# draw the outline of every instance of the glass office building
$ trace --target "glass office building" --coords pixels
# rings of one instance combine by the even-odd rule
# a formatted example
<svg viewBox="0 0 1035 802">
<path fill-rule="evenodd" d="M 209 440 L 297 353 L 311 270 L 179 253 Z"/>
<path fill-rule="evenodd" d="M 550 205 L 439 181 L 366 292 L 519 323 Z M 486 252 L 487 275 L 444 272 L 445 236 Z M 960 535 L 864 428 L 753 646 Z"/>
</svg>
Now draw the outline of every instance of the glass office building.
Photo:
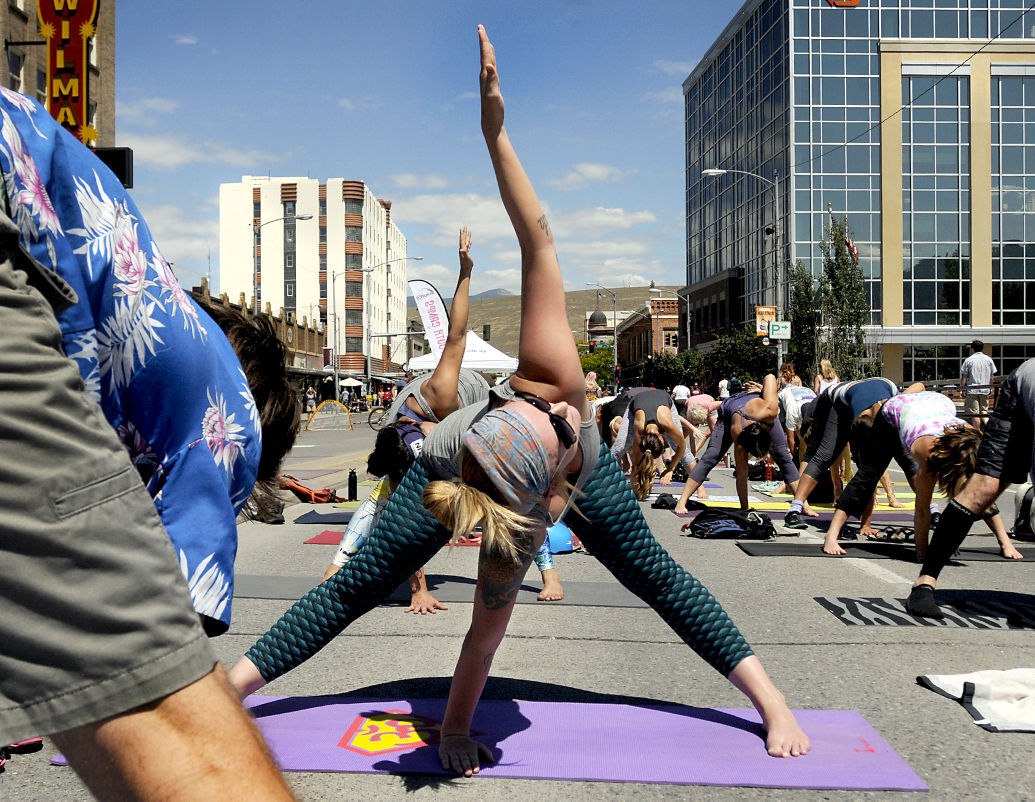
<svg viewBox="0 0 1035 802">
<path fill-rule="evenodd" d="M 1035 11 L 1024 14 L 1025 0 L 748 0 L 685 82 L 687 229 L 687 279 L 696 337 L 716 320 L 708 315 L 715 276 L 735 270 L 741 302 L 731 304 L 732 324 L 753 320 L 755 306 L 775 304 L 781 268 L 799 261 L 818 275 L 823 267 L 819 244 L 831 215 L 846 219 L 859 256 L 871 309 L 869 337 L 883 352 L 886 375 L 903 381 L 957 378 L 971 339 L 982 339 L 1004 375 L 1035 352 Z M 717 168 L 730 172 L 712 177 L 701 172 Z"/>
</svg>

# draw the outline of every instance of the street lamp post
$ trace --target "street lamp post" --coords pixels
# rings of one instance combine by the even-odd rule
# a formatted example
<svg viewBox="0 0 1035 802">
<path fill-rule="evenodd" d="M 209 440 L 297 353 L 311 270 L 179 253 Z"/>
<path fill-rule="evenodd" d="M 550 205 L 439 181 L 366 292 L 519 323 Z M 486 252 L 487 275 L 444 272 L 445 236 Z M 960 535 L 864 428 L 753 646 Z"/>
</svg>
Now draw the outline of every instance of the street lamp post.
<svg viewBox="0 0 1035 802">
<path fill-rule="evenodd" d="M 334 320 L 334 337 L 332 350 L 333 362 L 333 372 L 335 393 L 338 393 L 338 343 L 339 321 L 336 314 L 336 302 L 335 279 L 347 272 L 355 272 L 351 270 L 344 270 L 337 273 L 332 273 L 331 291 L 332 301 L 332 316 Z M 410 260 L 417 261 L 422 261 L 424 257 L 399 257 L 368 267 L 360 268 L 360 272 L 364 273 L 364 302 L 366 306 L 368 296 L 365 285 L 366 275 L 381 267 L 386 266 L 391 263 Z M 369 314 L 367 313 L 365 330 L 366 376 L 368 390 L 371 382 L 371 357 L 370 350 L 371 340 Z"/>
<path fill-rule="evenodd" d="M 253 315 L 257 316 L 260 310 L 259 289 L 259 261 L 258 254 L 259 250 L 260 232 L 261 228 L 271 223 L 289 219 L 298 220 L 309 220 L 313 218 L 313 214 L 302 214 L 298 215 L 287 215 L 256 224 L 252 222 L 253 232 Z"/>
<path fill-rule="evenodd" d="M 774 262 L 774 269 L 776 284 L 775 294 L 776 316 L 778 320 L 783 320 L 783 272 L 780 245 L 780 234 L 782 227 L 780 208 L 779 177 L 778 170 L 774 170 L 774 176 L 772 180 L 753 172 L 733 169 L 709 168 L 701 171 L 702 176 L 711 178 L 720 177 L 728 173 L 745 175 L 758 179 L 766 184 L 773 190 L 775 211 L 774 232 L 775 255 Z M 777 351 L 777 376 L 783 361 L 783 339 L 776 339 Z"/>
<path fill-rule="evenodd" d="M 618 383 L 618 362 L 617 347 L 618 343 L 617 338 L 617 294 L 600 284 L 595 282 L 590 282 L 586 286 L 594 286 L 607 293 L 611 296 L 613 303 L 612 330 L 613 334 L 612 348 L 613 356 L 613 380 L 617 391 Z"/>
</svg>

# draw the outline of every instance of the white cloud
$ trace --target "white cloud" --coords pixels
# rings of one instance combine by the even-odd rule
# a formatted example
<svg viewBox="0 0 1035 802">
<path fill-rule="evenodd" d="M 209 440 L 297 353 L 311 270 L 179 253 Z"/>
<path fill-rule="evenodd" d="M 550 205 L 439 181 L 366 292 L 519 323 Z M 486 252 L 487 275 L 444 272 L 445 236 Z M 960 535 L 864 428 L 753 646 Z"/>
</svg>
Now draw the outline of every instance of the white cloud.
<svg viewBox="0 0 1035 802">
<path fill-rule="evenodd" d="M 650 91 L 642 95 L 641 99 L 648 102 L 663 104 L 683 104 L 683 94 L 681 86 L 670 86 L 663 89 Z"/>
<path fill-rule="evenodd" d="M 154 136 L 130 133 L 118 135 L 119 145 L 133 148 L 135 161 L 161 169 L 174 169 L 190 163 L 220 163 L 242 168 L 249 168 L 259 165 L 267 165 L 282 158 L 282 156 L 253 149 L 240 149 L 224 143 L 211 141 L 195 143 L 181 140 L 171 136 Z"/>
<path fill-rule="evenodd" d="M 627 212 L 620 208 L 595 207 L 563 212 L 557 212 L 550 215 L 551 223 L 560 236 L 561 232 L 567 236 L 580 236 L 619 229 L 629 229 L 635 226 L 656 222 L 657 218 L 652 211 Z"/>
<path fill-rule="evenodd" d="M 462 93 L 455 99 L 458 101 L 463 101 L 475 99 L 479 99 L 479 93 L 472 91 Z"/>
<path fill-rule="evenodd" d="M 194 45 L 198 43 L 198 40 L 196 36 L 192 34 L 177 34 L 173 36 L 174 43 L 181 45 Z"/>
<path fill-rule="evenodd" d="M 653 66 L 660 71 L 668 75 L 673 75 L 680 76 L 684 78 L 692 72 L 698 62 L 680 61 L 675 61 L 658 59 L 653 62 Z"/>
<path fill-rule="evenodd" d="M 596 163 L 578 163 L 562 178 L 549 181 L 547 183 L 561 190 L 571 190 L 583 188 L 591 182 L 610 182 L 617 181 L 636 171 L 626 171 L 611 165 Z"/>
<path fill-rule="evenodd" d="M 393 174 L 391 178 L 395 186 L 402 189 L 418 189 L 431 190 L 444 189 L 449 186 L 448 180 L 443 176 L 439 174 L 432 174 L 420 175 L 413 173 Z"/>
<path fill-rule="evenodd" d="M 152 97 L 131 101 L 117 100 L 116 111 L 119 122 L 153 122 L 155 116 L 169 114 L 177 110 L 181 105 L 179 101 L 169 98 Z"/>
<path fill-rule="evenodd" d="M 173 264 L 173 270 L 182 283 L 188 287 L 200 283 L 200 279 L 207 271 L 210 250 L 212 259 L 213 285 L 218 282 L 218 254 L 219 234 L 218 211 L 212 211 L 211 216 L 188 218 L 183 207 L 170 204 L 149 205 L 145 200 L 138 199 L 141 211 L 164 258 Z"/>
<path fill-rule="evenodd" d="M 454 247 L 457 243 L 458 232 L 461 226 L 466 226 L 472 231 L 474 252 L 476 256 L 481 245 L 499 239 L 509 239 L 512 243 L 514 235 L 510 221 L 498 196 L 487 196 L 474 193 L 455 193 L 451 194 L 426 194 L 398 198 L 393 201 L 393 218 L 405 232 L 407 223 L 427 224 L 434 227 L 434 232 L 424 239 L 437 247 Z"/>
<path fill-rule="evenodd" d="M 350 112 L 355 110 L 355 105 L 350 99 L 346 98 L 341 98 L 338 102 L 338 106 L 345 109 Z"/>
</svg>

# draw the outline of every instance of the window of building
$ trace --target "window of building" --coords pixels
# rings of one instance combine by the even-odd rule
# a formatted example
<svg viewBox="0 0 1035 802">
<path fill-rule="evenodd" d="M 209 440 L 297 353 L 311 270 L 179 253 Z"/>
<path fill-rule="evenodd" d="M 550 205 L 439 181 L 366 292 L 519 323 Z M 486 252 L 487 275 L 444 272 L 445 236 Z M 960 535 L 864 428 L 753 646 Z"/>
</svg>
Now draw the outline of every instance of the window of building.
<svg viewBox="0 0 1035 802">
<path fill-rule="evenodd" d="M 253 201 L 253 219 L 261 219 L 261 201 Z"/>
<path fill-rule="evenodd" d="M 346 281 L 346 297 L 363 298 L 363 283 L 360 281 Z"/>
<path fill-rule="evenodd" d="M 48 96 L 47 87 L 47 74 L 45 69 L 37 68 L 36 75 L 36 99 L 40 102 L 45 104 Z"/>
<path fill-rule="evenodd" d="M 25 58 L 23 54 L 12 49 L 8 51 L 9 73 L 9 88 L 17 92 L 22 92 L 22 74 Z"/>
<path fill-rule="evenodd" d="M 319 226 L 319 243 L 327 243 L 327 230 L 326 226 Z"/>
<path fill-rule="evenodd" d="M 363 242 L 362 234 L 363 232 L 362 227 L 356 226 L 345 226 L 345 242 Z"/>
<path fill-rule="evenodd" d="M 326 198 L 320 198 L 318 202 L 318 212 L 320 216 L 326 216 L 327 212 L 327 203 Z"/>
<path fill-rule="evenodd" d="M 363 337 L 345 337 L 345 348 L 347 353 L 363 353 Z"/>
<path fill-rule="evenodd" d="M 1035 76 L 1011 75 L 993 75 L 991 79 L 992 203 L 992 325 L 1035 325 L 1035 179 L 1035 115 Z"/>
<path fill-rule="evenodd" d="M 345 256 L 345 265 L 347 270 L 358 270 L 362 269 L 362 264 L 363 258 L 361 254 L 355 254 L 347 253 Z"/>
<path fill-rule="evenodd" d="M 293 282 L 285 282 L 285 298 L 293 298 L 294 296 L 295 286 Z"/>
<path fill-rule="evenodd" d="M 903 252 L 903 316 L 905 325 L 968 325 L 970 321 L 969 156 L 969 78 L 964 76 L 904 75 L 902 81 L 903 103 L 913 102 L 903 114 L 903 225 L 905 246 Z"/>
<path fill-rule="evenodd" d="M 359 309 L 348 309 L 345 313 L 345 325 L 363 325 L 363 312 Z"/>
<path fill-rule="evenodd" d="M 294 268 L 295 264 L 295 253 L 285 253 L 284 258 L 284 262 L 285 268 Z"/>
<path fill-rule="evenodd" d="M 285 201 L 283 204 L 283 213 L 285 217 L 291 217 L 295 216 L 296 212 L 296 203 L 293 201 Z"/>
<path fill-rule="evenodd" d="M 345 214 L 361 215 L 363 212 L 363 199 L 346 198 L 344 201 L 344 210 Z"/>
</svg>

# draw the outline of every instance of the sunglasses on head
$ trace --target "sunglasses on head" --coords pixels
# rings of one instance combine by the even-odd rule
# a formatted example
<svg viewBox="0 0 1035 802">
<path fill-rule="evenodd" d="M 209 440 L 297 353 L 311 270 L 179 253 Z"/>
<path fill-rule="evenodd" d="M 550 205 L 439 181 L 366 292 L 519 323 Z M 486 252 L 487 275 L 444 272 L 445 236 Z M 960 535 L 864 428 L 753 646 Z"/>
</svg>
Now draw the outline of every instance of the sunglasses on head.
<svg viewBox="0 0 1035 802">
<path fill-rule="evenodd" d="M 550 422 L 562 446 L 567 450 L 577 443 L 577 434 L 568 421 L 550 410 L 551 404 L 544 399 L 531 393 L 517 392 L 516 398 L 525 401 L 537 409 L 547 414 Z"/>
</svg>

